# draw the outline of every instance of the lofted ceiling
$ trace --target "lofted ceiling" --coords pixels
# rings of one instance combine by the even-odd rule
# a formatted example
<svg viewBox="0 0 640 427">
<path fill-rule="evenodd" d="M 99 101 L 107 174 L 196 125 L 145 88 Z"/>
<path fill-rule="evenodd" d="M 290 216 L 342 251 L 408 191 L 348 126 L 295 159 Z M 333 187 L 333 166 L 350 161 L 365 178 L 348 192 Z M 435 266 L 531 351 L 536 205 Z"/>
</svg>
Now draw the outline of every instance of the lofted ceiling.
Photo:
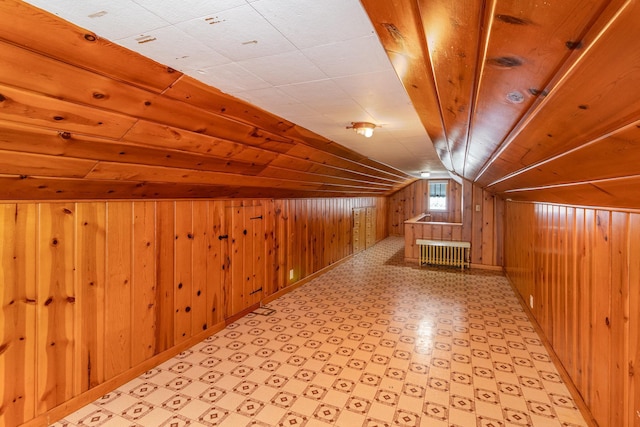
<svg viewBox="0 0 640 427">
<path fill-rule="evenodd" d="M 445 165 L 457 174 L 507 198 L 640 209 L 640 197 L 637 190 L 640 176 L 640 2 L 619 0 L 539 0 L 531 1 L 509 0 L 464 1 L 436 0 L 389 1 L 363 0 L 364 5 L 435 146 Z"/>
<path fill-rule="evenodd" d="M 437 176 L 447 176 L 447 170 L 507 198 L 640 209 L 640 200 L 635 189 L 640 182 L 640 45 L 640 2 L 629 0 L 502 1 L 398 0 L 217 0 L 118 0 L 114 1 L 32 0 L 33 5 L 46 9 L 63 20 L 19 1 L 2 1 L 0 89 L 1 173 L 5 199 L 33 193 L 49 197 L 209 197 L 218 194 L 234 197 L 291 197 L 389 194 L 415 179 L 419 171 L 430 170 Z M 351 121 L 371 121 L 380 126 L 372 139 L 365 139 L 346 129 Z"/>
</svg>

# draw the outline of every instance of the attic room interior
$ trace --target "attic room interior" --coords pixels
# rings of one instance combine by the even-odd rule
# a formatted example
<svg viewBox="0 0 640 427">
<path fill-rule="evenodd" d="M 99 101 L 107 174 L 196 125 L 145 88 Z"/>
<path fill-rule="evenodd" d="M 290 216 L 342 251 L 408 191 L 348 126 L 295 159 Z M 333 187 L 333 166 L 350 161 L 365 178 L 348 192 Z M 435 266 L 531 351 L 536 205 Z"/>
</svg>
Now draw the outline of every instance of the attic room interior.
<svg viewBox="0 0 640 427">
<path fill-rule="evenodd" d="M 640 360 L 640 79 L 640 2 L 629 0 L 502 1 L 390 0 L 110 0 L 3 0 L 0 11 L 0 426 L 303 426 L 640 426 L 640 380 L 634 371 Z"/>
</svg>

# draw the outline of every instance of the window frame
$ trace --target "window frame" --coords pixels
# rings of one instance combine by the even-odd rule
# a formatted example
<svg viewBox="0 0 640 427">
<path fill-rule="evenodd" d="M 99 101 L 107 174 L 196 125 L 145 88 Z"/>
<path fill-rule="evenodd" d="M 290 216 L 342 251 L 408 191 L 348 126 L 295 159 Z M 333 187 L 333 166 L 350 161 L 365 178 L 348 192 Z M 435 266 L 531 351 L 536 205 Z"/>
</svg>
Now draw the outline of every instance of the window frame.
<svg viewBox="0 0 640 427">
<path fill-rule="evenodd" d="M 428 187 L 429 188 L 428 195 L 428 211 L 439 212 L 448 212 L 449 202 L 448 192 L 449 188 L 449 180 L 430 180 Z M 443 208 L 432 208 L 431 204 L 432 194 L 432 184 L 444 184 L 444 197 L 445 199 Z"/>
</svg>

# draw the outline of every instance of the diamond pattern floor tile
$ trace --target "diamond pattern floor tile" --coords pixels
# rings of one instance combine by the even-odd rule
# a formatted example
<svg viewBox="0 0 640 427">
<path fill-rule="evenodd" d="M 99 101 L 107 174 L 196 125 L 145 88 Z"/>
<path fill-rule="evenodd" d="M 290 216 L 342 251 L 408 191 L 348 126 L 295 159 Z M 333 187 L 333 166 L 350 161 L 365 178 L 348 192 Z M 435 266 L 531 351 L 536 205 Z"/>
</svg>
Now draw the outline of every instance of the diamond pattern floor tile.
<svg viewBox="0 0 640 427">
<path fill-rule="evenodd" d="M 126 425 L 153 426 L 403 426 L 587 426 L 556 369 L 504 276 L 495 272 L 421 268 L 403 263 L 403 238 L 388 238 L 316 279 L 229 325 L 226 329 L 53 425 L 57 427 Z"/>
</svg>

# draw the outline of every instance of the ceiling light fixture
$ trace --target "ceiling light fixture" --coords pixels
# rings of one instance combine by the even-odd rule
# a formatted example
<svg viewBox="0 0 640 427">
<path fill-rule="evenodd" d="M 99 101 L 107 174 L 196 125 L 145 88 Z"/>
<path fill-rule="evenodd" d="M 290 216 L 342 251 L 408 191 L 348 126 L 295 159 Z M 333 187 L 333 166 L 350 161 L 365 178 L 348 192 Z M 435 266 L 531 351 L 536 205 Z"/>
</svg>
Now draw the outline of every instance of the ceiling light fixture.
<svg viewBox="0 0 640 427">
<path fill-rule="evenodd" d="M 370 138 L 373 134 L 374 130 L 377 126 L 375 124 L 368 122 L 352 122 L 351 125 L 346 127 L 348 129 L 353 129 L 358 135 L 362 135 L 366 137 L 366 138 Z"/>
<path fill-rule="evenodd" d="M 422 178 L 426 178 L 430 177 L 430 172 L 426 171 L 424 171 L 420 173 L 420 175 Z"/>
</svg>

